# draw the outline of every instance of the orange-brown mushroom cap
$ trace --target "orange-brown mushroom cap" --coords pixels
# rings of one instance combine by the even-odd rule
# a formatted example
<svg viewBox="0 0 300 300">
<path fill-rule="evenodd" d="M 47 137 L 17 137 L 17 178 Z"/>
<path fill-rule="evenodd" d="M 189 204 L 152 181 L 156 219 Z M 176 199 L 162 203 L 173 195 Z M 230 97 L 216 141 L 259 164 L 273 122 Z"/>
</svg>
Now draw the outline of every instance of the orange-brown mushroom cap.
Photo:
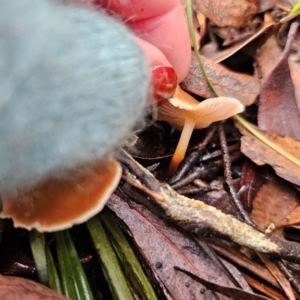
<svg viewBox="0 0 300 300">
<path fill-rule="evenodd" d="M 69 177 L 61 178 L 53 178 L 42 181 L 32 189 L 20 192 L 13 195 L 2 195 L 3 209 L 0 215 L 1 218 L 12 218 L 16 227 L 22 227 L 29 230 L 35 228 L 40 231 L 53 231 L 65 229 L 71 227 L 75 224 L 84 222 L 102 210 L 102 209 L 117 186 L 121 177 L 122 170 L 120 165 L 113 157 L 109 155 L 92 167 L 88 168 L 86 172 L 79 169 L 74 170 Z"/>
</svg>

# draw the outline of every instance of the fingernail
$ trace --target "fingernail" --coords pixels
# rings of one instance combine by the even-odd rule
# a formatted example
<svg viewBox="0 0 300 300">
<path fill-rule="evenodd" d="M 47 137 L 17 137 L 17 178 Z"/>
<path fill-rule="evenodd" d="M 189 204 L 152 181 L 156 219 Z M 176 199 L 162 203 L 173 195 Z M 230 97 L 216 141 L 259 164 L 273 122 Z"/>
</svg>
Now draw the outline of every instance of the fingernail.
<svg viewBox="0 0 300 300">
<path fill-rule="evenodd" d="M 172 67 L 168 66 L 157 66 L 152 69 L 152 84 L 153 88 L 154 98 L 157 102 L 157 106 L 158 105 L 162 102 L 172 97 L 176 89 L 177 85 L 177 75 L 175 71 Z"/>
</svg>

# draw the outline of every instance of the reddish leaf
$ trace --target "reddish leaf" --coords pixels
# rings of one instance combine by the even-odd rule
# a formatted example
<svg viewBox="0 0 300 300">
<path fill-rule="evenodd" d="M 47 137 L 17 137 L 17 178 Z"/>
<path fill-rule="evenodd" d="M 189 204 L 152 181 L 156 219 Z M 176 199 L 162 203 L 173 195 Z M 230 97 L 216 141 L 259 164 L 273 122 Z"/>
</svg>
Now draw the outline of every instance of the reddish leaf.
<svg viewBox="0 0 300 300">
<path fill-rule="evenodd" d="M 277 227 L 282 226 L 288 226 L 298 224 L 300 224 L 300 205 L 293 209 L 286 217 L 285 215 L 284 219 L 280 222 L 276 224 Z"/>
<path fill-rule="evenodd" d="M 245 105 L 251 105 L 256 99 L 260 90 L 260 82 L 252 76 L 231 71 L 207 58 L 202 57 L 205 69 L 209 78 L 222 97 L 223 96 L 236 98 Z M 203 97 L 206 98 L 216 97 L 208 85 L 199 66 L 196 56 L 192 55 L 192 61 L 189 73 L 183 82 L 181 86 L 188 91 Z"/>
<path fill-rule="evenodd" d="M 33 281 L 22 278 L 17 277 L 1 276 L 0 274 L 0 300 L 16 300 L 20 299 L 25 300 L 67 300 L 68 298 L 40 284 Z"/>
<path fill-rule="evenodd" d="M 300 66 L 299 61 L 295 61 L 289 60 L 289 64 L 291 76 L 294 88 L 294 92 L 297 103 L 298 109 L 300 106 Z"/>
<path fill-rule="evenodd" d="M 272 34 L 265 42 L 256 52 L 256 63 L 255 65 L 257 74 L 261 81 L 261 82 L 265 82 L 268 77 L 269 77 L 271 73 L 274 68 L 274 65 L 278 64 L 279 61 L 282 54 L 282 46 L 281 48 L 277 41 L 277 35 L 276 33 Z"/>
<path fill-rule="evenodd" d="M 290 283 L 283 273 L 281 271 L 275 262 L 270 260 L 268 257 L 263 254 L 259 253 L 261 254 L 258 254 L 260 258 L 263 262 L 267 268 L 273 275 L 279 283 L 282 288 L 284 291 L 287 297 L 287 299 L 292 300 L 297 300 L 293 291 Z"/>
<path fill-rule="evenodd" d="M 300 200 L 299 192 L 298 192 L 283 180 L 273 175 L 269 176 L 270 180 L 260 189 L 255 198 L 253 204 L 253 209 L 251 215 L 251 219 L 253 220 L 260 230 L 264 231 L 270 224 L 275 224 L 276 227 L 281 225 L 280 224 L 289 213 L 299 204 Z M 282 238 L 281 230 L 273 232 L 277 237 Z"/>
<path fill-rule="evenodd" d="M 108 205 L 128 227 L 140 252 L 151 268 L 157 278 L 161 281 L 175 300 L 198 299 L 227 299 L 226 297 L 219 295 L 207 290 L 203 295 L 199 293 L 202 286 L 192 280 L 186 275 L 174 270 L 174 266 L 180 267 L 193 273 L 208 281 L 211 281 L 224 286 L 235 287 L 225 275 L 191 238 L 159 218 L 144 207 L 133 202 L 129 205 L 123 200 L 113 194 Z M 245 290 L 250 291 L 248 287 L 235 268 L 230 268 L 231 273 Z"/>
<path fill-rule="evenodd" d="M 260 98 L 258 120 L 259 128 L 276 133 L 283 136 L 288 136 L 300 141 L 300 117 L 294 93 L 294 89 L 289 68 L 288 59 L 293 39 L 297 31 L 298 23 L 292 23 L 285 49 L 278 64 L 277 64 L 264 84 L 263 84 Z"/>
<path fill-rule="evenodd" d="M 241 201 L 242 201 L 244 208 L 248 210 L 249 211 L 251 211 L 252 207 L 252 202 L 257 192 L 265 181 L 265 180 L 259 172 L 259 167 L 250 160 L 248 159 L 247 158 L 243 165 L 242 170 L 240 185 L 240 187 L 245 189 L 242 195 Z"/>
</svg>

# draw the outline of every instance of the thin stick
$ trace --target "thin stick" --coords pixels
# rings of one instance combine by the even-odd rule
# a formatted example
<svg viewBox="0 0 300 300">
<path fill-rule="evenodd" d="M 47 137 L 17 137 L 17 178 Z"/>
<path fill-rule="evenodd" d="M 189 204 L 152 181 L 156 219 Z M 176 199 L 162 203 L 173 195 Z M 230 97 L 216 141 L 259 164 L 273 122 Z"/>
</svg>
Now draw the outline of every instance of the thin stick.
<svg viewBox="0 0 300 300">
<path fill-rule="evenodd" d="M 234 206 L 237 210 L 240 216 L 251 226 L 255 228 L 257 226 L 253 223 L 248 214 L 239 200 L 233 186 L 232 182 L 231 165 L 230 158 L 228 150 L 227 145 L 225 134 L 223 128 L 223 126 L 221 122 L 219 122 L 218 127 L 218 131 L 221 145 L 221 149 L 223 157 L 224 172 L 226 187 L 226 189 L 229 195 Z"/>
</svg>

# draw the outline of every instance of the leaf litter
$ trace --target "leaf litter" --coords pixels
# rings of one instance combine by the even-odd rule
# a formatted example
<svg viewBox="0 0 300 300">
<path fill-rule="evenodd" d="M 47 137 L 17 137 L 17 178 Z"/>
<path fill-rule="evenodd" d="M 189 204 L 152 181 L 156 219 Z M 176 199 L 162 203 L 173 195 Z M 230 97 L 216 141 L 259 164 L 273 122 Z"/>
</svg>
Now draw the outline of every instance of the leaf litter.
<svg viewBox="0 0 300 300">
<path fill-rule="evenodd" d="M 137 132 L 135 143 L 126 143 L 126 149 L 133 157 L 126 153 L 117 154 L 124 167 L 123 179 L 116 194 L 112 196 L 108 204 L 134 244 L 136 252 L 141 256 L 144 268 L 160 299 L 299 299 L 300 286 L 300 243 L 287 240 L 286 229 L 291 226 L 299 235 L 299 228 L 293 225 L 300 224 L 299 209 L 300 164 L 299 149 L 300 128 L 299 113 L 300 94 L 299 31 L 296 27 L 297 15 L 286 16 L 291 6 L 288 1 L 272 0 L 238 1 L 203 0 L 194 2 L 195 28 L 204 66 L 210 80 L 222 96 L 234 97 L 248 107 L 242 116 L 255 125 L 258 119 L 258 128 L 252 126 L 251 132 L 235 122 L 224 121 L 225 146 L 220 141 L 216 130 L 202 148 L 197 146 L 206 139 L 209 130 L 198 130 L 194 132 L 187 156 L 172 179 L 165 177 L 165 171 L 179 134 L 169 123 L 155 122 L 145 123 L 144 128 Z M 199 101 L 215 96 L 209 87 L 194 57 L 187 77 L 181 87 L 195 96 Z M 11 265 L 3 266 L 0 273 L 21 274 Z M 229 199 L 235 198 L 244 210 L 243 215 Z M 240 143 L 243 156 L 239 150 L 227 151 Z M 145 168 L 154 163 L 151 173 Z M 151 141 L 150 134 L 156 137 L 155 142 Z M 132 291 L 136 298 L 140 300 L 138 293 Z M 5 245 L 0 243 L 0 254 Z M 247 221 L 247 214 L 254 226 Z M 215 156 L 216 151 L 223 155 Z M 253 130 L 259 133 L 255 137 Z M 95 299 L 104 299 L 97 295 Z"/>
<path fill-rule="evenodd" d="M 260 129 L 273 132 L 283 136 L 287 136 L 296 140 L 300 140 L 300 118 L 299 111 L 295 97 L 292 79 L 290 73 L 288 60 L 293 40 L 297 32 L 299 26 L 299 22 L 292 22 L 285 48 L 279 61 L 262 86 L 259 100 L 258 121 L 258 125 Z"/>
</svg>

